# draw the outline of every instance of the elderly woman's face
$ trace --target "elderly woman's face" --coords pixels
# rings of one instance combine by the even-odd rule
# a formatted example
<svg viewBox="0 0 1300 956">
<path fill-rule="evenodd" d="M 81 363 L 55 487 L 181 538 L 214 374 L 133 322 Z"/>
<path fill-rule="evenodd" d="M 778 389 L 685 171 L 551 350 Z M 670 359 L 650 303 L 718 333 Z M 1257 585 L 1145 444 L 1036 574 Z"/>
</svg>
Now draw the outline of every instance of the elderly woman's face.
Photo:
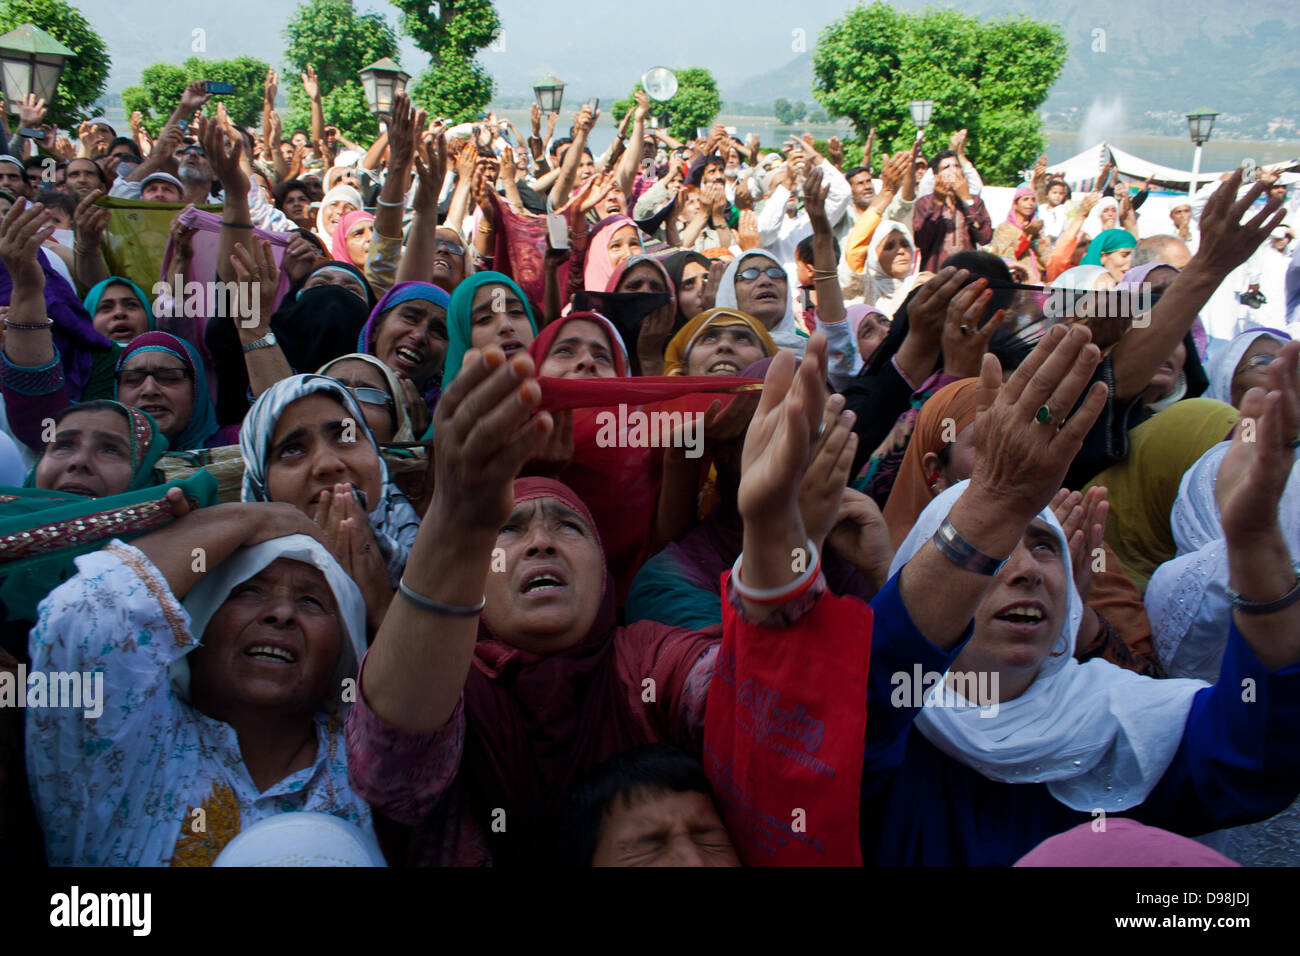
<svg viewBox="0 0 1300 956">
<path fill-rule="evenodd" d="M 373 225 L 369 220 L 354 224 L 348 231 L 346 241 L 349 257 L 353 265 L 364 267 L 372 239 Z"/>
<path fill-rule="evenodd" d="M 891 230 L 878 249 L 878 258 L 882 269 L 890 278 L 899 279 L 906 277 L 911 270 L 913 263 L 912 249 L 905 236 L 897 230 Z"/>
<path fill-rule="evenodd" d="M 342 200 L 337 200 L 324 206 L 324 221 L 327 231 L 331 234 L 338 221 L 346 212 L 355 211 L 355 207 L 349 202 Z"/>
<path fill-rule="evenodd" d="M 1118 215 L 1117 210 L 1114 206 L 1107 205 L 1100 210 L 1099 215 L 1100 221 L 1103 229 L 1110 229 L 1115 228 Z"/>
<path fill-rule="evenodd" d="M 466 250 L 463 241 L 449 231 L 439 231 L 435 238 L 435 244 L 431 282 L 448 291 L 453 291 L 465 276 L 466 260 Z"/>
<path fill-rule="evenodd" d="M 559 378 L 614 377 L 618 374 L 615 365 L 613 345 L 605 328 L 596 322 L 585 319 L 572 319 L 565 323 L 551 347 L 539 370 L 539 376 Z"/>
<path fill-rule="evenodd" d="M 594 530 L 580 514 L 556 498 L 539 498 L 518 503 L 497 538 L 497 547 L 504 550 L 506 573 L 488 574 L 484 620 L 496 636 L 514 646 L 538 654 L 552 653 L 576 645 L 592 628 L 603 594 L 605 568 Z"/>
<path fill-rule="evenodd" d="M 384 375 L 370 363 L 359 359 L 345 359 L 330 365 L 327 374 L 348 388 L 356 399 L 376 440 L 382 444 L 392 441 L 394 435 L 393 416 L 390 411 L 400 396 L 393 396 Z M 388 401 L 380 400 L 382 394 Z"/>
<path fill-rule="evenodd" d="M 377 505 L 382 488 L 381 460 L 363 430 L 364 422 L 356 422 L 340 402 L 328 394 L 314 393 L 289 404 L 275 424 L 267 455 L 266 474 L 267 490 L 271 500 L 289 502 L 313 518 L 323 491 L 332 490 L 337 483 L 349 483 L 366 494 L 367 510 Z"/>
<path fill-rule="evenodd" d="M 687 374 L 693 376 L 738 376 L 744 368 L 766 357 L 764 345 L 757 335 L 749 326 L 742 324 L 729 325 L 719 323 L 712 324 L 701 333 L 692 345 L 687 358 Z"/>
<path fill-rule="evenodd" d="M 134 471 L 130 450 L 130 436 L 126 420 L 122 414 L 108 409 L 94 409 L 67 413 L 58 424 L 53 439 L 45 448 L 36 468 L 35 486 L 40 489 L 83 495 L 96 498 L 123 493 L 130 487 Z"/>
<path fill-rule="evenodd" d="M 448 338 L 445 308 L 423 299 L 414 299 L 400 304 L 384 314 L 374 337 L 374 354 L 398 375 L 404 375 L 420 386 L 442 369 L 448 346 Z"/>
<path fill-rule="evenodd" d="M 976 611 L 973 636 L 953 666 L 954 672 L 1000 672 L 1003 687 L 1016 680 L 1032 682 L 1050 653 L 1060 650 L 1060 635 L 1066 621 L 1068 607 L 1065 562 L 1068 558 L 1051 526 L 1041 518 L 1034 518 L 1016 549 L 995 578 Z M 1074 648 L 1071 641 L 1064 652 L 1073 654 Z"/>
<path fill-rule="evenodd" d="M 310 715 L 337 689 L 330 686 L 342 650 L 343 628 L 336 600 L 321 570 L 297 560 L 282 558 L 235 587 L 210 620 L 198 648 L 189 656 L 192 701 L 199 710 L 214 718 L 229 721 L 232 714 L 247 708 L 271 708 L 283 714 Z"/>
<path fill-rule="evenodd" d="M 162 433 L 170 440 L 174 440 L 183 432 L 193 413 L 194 403 L 194 386 L 193 377 L 182 360 L 174 354 L 151 350 L 138 352 L 129 358 L 118 375 L 118 400 L 127 405 L 141 410 L 151 415 Z M 134 381 L 141 372 L 147 373 L 140 382 Z"/>
<path fill-rule="evenodd" d="M 744 259 L 735 276 L 736 307 L 759 320 L 769 330 L 773 329 L 785 315 L 788 302 L 788 280 L 782 269 L 780 278 L 774 278 L 766 273 L 772 267 L 780 268 L 779 264 L 765 256 L 751 256 Z M 755 278 L 744 278 L 743 274 L 751 270 L 759 271 Z"/>
</svg>

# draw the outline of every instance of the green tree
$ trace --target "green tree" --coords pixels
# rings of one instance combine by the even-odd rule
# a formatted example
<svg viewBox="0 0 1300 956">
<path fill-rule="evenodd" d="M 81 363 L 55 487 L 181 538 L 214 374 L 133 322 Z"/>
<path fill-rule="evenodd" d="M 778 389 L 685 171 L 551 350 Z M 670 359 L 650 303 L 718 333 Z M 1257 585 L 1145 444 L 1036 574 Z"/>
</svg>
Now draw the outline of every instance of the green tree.
<svg viewBox="0 0 1300 956">
<path fill-rule="evenodd" d="M 791 122 L 799 122 L 803 120 L 807 114 L 808 109 L 805 103 L 800 100 L 796 100 L 791 105 Z"/>
<path fill-rule="evenodd" d="M 1068 49 L 1061 26 L 1021 16 L 988 22 L 952 11 L 926 11 L 910 15 L 878 1 L 870 6 L 861 4 L 825 28 L 813 53 L 814 93 L 829 115 L 849 117 L 862 140 L 874 124 L 878 148 L 890 152 L 909 147 L 917 131 L 910 118 L 909 100 L 933 99 L 927 152 L 946 147 L 949 136 L 963 127 L 968 130 L 966 152 L 989 183 L 1012 184 L 1042 150 L 1044 141 L 1037 112 L 1065 63 Z"/>
<path fill-rule="evenodd" d="M 206 115 L 215 115 L 217 102 L 223 102 L 235 124 L 251 127 L 260 127 L 264 85 L 268 64 L 254 58 L 242 56 L 226 60 L 206 60 L 191 56 L 182 66 L 163 63 L 153 64 L 142 71 L 140 84 L 126 88 L 122 93 L 123 108 L 129 113 L 139 109 L 146 128 L 155 136 L 180 99 L 181 92 L 188 83 L 198 80 L 224 81 L 231 83 L 235 91 L 228 95 L 215 95 L 204 109 Z"/>
<path fill-rule="evenodd" d="M 793 114 L 790 102 L 784 98 L 777 98 L 773 104 L 773 114 L 781 125 L 789 125 L 793 123 Z"/>
<path fill-rule="evenodd" d="M 430 58 L 429 67 L 417 79 L 412 88 L 412 98 L 432 115 L 460 121 L 474 119 L 491 101 L 495 86 L 490 74 L 474 59 L 479 51 L 495 41 L 504 49 L 506 38 L 500 34 L 500 19 L 491 0 L 444 0 L 435 7 L 426 0 L 392 0 L 401 13 L 401 27 Z"/>
<path fill-rule="evenodd" d="M 62 128 L 76 128 L 80 122 L 95 115 L 93 105 L 104 93 L 110 68 L 110 60 L 106 46 L 78 8 L 62 0 L 0 0 L 0 34 L 31 22 L 76 53 L 66 64 L 58 86 L 53 104 L 47 104 L 47 122 Z"/>
<path fill-rule="evenodd" d="M 668 130 L 677 139 L 695 138 L 697 129 L 709 126 L 721 109 L 722 104 L 715 79 L 706 68 L 691 67 L 674 70 L 678 83 L 677 93 L 667 102 L 651 101 L 651 115 L 658 117 L 660 126 Z M 622 116 L 635 105 L 633 97 L 636 90 L 643 89 L 639 80 L 630 95 L 615 102 L 611 109 L 615 120 L 621 120 Z"/>
<path fill-rule="evenodd" d="M 281 88 L 287 92 L 290 108 L 282 123 L 286 133 L 298 127 L 310 130 L 310 106 L 299 76 L 309 64 L 319 79 L 326 122 L 337 126 L 347 138 L 366 143 L 378 135 L 378 125 L 366 102 L 358 70 L 384 57 L 397 58 L 398 51 L 396 33 L 382 13 L 358 14 L 351 0 L 310 0 L 297 8 L 285 27 L 285 57 L 292 70 L 281 77 Z"/>
</svg>

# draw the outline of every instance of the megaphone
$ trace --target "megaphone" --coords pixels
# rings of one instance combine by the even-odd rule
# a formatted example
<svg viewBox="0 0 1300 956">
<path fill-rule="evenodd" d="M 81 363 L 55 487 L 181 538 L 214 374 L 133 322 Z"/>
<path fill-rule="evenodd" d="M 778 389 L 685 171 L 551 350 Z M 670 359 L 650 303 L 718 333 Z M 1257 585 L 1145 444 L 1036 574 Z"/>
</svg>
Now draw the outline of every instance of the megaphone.
<svg viewBox="0 0 1300 956">
<path fill-rule="evenodd" d="M 643 88 L 650 99 L 660 102 L 666 102 L 674 96 L 678 89 L 678 82 L 674 72 L 664 67 L 652 67 L 641 78 Z"/>
</svg>

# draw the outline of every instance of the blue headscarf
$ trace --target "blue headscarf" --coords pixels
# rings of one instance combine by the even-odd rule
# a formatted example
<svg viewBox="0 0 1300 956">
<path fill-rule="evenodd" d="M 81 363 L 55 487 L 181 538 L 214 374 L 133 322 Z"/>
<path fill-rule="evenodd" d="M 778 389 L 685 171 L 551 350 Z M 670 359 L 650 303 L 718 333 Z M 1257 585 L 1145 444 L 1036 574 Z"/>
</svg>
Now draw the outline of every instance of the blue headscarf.
<svg viewBox="0 0 1300 956">
<path fill-rule="evenodd" d="M 122 351 L 116 363 L 116 371 L 120 372 L 131 357 L 143 351 L 158 351 L 173 355 L 182 361 L 191 373 L 192 383 L 193 406 L 190 418 L 179 435 L 169 445 L 178 451 L 205 448 L 216 436 L 219 428 L 214 407 L 208 391 L 206 376 L 202 362 L 192 346 L 187 342 L 169 333 L 152 331 L 136 337 Z M 115 399 L 119 389 L 115 383 Z"/>
</svg>

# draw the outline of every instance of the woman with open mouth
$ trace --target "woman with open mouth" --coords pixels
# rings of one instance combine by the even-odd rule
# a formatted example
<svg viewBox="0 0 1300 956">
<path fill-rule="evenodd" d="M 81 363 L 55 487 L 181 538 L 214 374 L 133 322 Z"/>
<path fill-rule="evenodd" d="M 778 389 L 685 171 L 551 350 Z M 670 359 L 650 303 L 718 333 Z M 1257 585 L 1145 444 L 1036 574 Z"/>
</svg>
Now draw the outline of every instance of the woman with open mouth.
<svg viewBox="0 0 1300 956">
<path fill-rule="evenodd" d="M 150 300 L 136 284 L 121 276 L 110 276 L 90 289 L 84 300 L 86 311 L 90 314 L 95 330 L 116 343 L 125 345 L 138 336 L 155 328 L 153 309 Z"/>
<path fill-rule="evenodd" d="M 426 408 L 417 414 L 421 434 L 437 404 L 448 346 L 447 314 L 451 296 L 437 285 L 423 282 L 400 282 L 393 286 L 379 301 L 359 335 L 357 351 L 377 356 L 403 383 L 402 401 L 408 404 L 418 395 Z"/>
<path fill-rule="evenodd" d="M 778 346 L 802 356 L 807 339 L 798 331 L 790 280 L 783 267 L 768 253 L 761 250 L 748 250 L 730 263 L 719 282 L 715 303 L 717 307 L 740 311 L 757 319 L 767 330 Z"/>
<path fill-rule="evenodd" d="M 153 418 L 173 449 L 179 451 L 222 446 L 235 443 L 239 426 L 219 427 L 208 389 L 203 364 L 192 346 L 180 338 L 164 332 L 149 332 L 135 338 L 120 354 L 117 364 L 116 398 L 123 403 L 146 412 Z"/>
<path fill-rule="evenodd" d="M 501 349 L 510 357 L 525 351 L 537 336 L 538 330 L 531 303 L 520 287 L 509 277 L 500 272 L 484 271 L 469 275 L 458 285 L 449 302 L 447 313 L 448 346 L 440 390 L 445 391 L 458 373 L 466 352 L 472 348 L 481 349 L 494 345 Z"/>
<path fill-rule="evenodd" d="M 664 374 L 671 376 L 739 376 L 746 367 L 764 358 L 775 357 L 778 347 L 765 327 L 754 317 L 735 309 L 715 308 L 699 314 L 674 335 L 665 352 Z"/>
</svg>

